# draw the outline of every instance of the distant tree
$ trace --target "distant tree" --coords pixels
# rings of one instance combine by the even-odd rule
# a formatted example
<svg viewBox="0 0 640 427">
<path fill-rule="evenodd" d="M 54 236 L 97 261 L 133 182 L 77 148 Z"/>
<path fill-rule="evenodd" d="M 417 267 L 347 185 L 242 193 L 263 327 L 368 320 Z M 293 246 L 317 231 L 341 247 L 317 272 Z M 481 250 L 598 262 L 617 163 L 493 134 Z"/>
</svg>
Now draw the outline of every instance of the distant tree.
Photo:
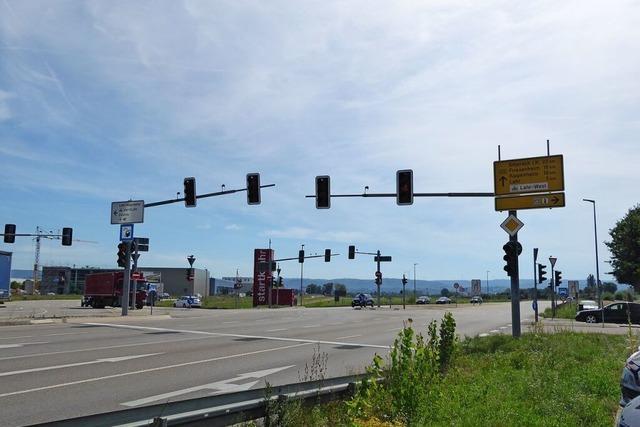
<svg viewBox="0 0 640 427">
<path fill-rule="evenodd" d="M 610 230 L 611 241 L 605 242 L 611 253 L 611 265 L 613 269 L 612 273 L 616 279 L 617 282 L 631 285 L 636 290 L 640 290 L 640 204 L 629 210 L 623 219 L 618 221 L 613 229 Z"/>
<path fill-rule="evenodd" d="M 449 297 L 451 293 L 449 289 L 447 288 L 442 288 L 440 294 L 445 297 Z"/>
<path fill-rule="evenodd" d="M 611 282 L 604 282 L 602 285 L 603 291 L 605 292 L 612 293 L 616 293 L 617 289 L 617 285 L 615 283 Z"/>
<path fill-rule="evenodd" d="M 318 285 L 312 283 L 312 284 L 307 285 L 306 289 L 306 293 L 309 294 L 321 294 L 322 288 Z"/>
<path fill-rule="evenodd" d="M 331 295 L 333 294 L 333 290 L 334 284 L 331 282 L 327 283 L 325 283 L 322 287 L 322 294 L 325 295 Z"/>
<path fill-rule="evenodd" d="M 23 289 L 23 288 L 22 284 L 16 281 L 12 281 L 10 285 L 10 288 L 13 289 Z"/>
<path fill-rule="evenodd" d="M 347 295 L 347 289 L 345 285 L 343 284 L 336 283 L 334 286 L 335 292 L 337 295 L 343 297 Z"/>
<path fill-rule="evenodd" d="M 597 290 L 595 284 L 597 283 L 593 274 L 589 274 L 586 281 L 586 286 L 584 290 L 584 295 L 588 296 L 593 297 L 597 294 Z"/>
</svg>

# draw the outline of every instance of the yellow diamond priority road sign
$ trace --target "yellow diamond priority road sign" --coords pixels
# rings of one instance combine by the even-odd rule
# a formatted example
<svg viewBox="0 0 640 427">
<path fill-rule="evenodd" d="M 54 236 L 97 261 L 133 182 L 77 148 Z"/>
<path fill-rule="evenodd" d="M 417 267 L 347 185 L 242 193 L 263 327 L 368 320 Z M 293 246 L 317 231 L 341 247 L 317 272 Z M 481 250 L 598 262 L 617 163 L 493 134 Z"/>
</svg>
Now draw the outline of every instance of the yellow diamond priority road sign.
<svg viewBox="0 0 640 427">
<path fill-rule="evenodd" d="M 500 197 L 495 197 L 495 210 L 499 211 L 548 208 L 556 208 L 565 206 L 565 195 L 564 191 L 559 193 L 554 193 L 530 195 L 524 195 Z"/>
<path fill-rule="evenodd" d="M 517 232 L 525 225 L 517 217 L 513 215 L 509 215 L 502 223 L 500 226 L 504 230 L 511 236 L 517 235 Z"/>
<path fill-rule="evenodd" d="M 553 156 L 547 156 L 497 161 L 494 162 L 494 192 L 496 196 L 559 191 L 564 191 L 563 155 L 555 155 Z"/>
</svg>

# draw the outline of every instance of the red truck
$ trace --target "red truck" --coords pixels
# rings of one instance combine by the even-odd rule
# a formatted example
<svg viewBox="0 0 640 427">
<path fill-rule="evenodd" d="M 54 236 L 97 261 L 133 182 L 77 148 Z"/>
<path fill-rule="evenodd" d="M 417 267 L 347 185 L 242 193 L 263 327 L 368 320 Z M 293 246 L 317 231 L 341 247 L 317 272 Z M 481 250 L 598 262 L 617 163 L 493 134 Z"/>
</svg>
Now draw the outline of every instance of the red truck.
<svg viewBox="0 0 640 427">
<path fill-rule="evenodd" d="M 119 271 L 117 272 L 96 273 L 87 275 L 85 280 L 84 297 L 80 305 L 95 308 L 103 308 L 106 306 L 117 307 L 121 306 L 124 276 L 124 272 Z M 137 309 L 142 309 L 147 298 L 146 288 L 147 284 L 141 275 L 137 281 L 131 280 L 130 285 L 133 291 L 135 282 L 138 288 L 135 292 L 135 305 Z"/>
</svg>

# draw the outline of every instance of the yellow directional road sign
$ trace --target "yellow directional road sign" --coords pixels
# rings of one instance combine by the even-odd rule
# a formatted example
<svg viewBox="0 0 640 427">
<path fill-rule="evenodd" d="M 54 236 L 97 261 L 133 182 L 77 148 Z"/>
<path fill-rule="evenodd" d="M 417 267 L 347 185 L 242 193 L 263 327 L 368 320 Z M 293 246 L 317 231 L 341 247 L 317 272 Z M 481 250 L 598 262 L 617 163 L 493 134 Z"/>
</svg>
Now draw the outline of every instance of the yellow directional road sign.
<svg viewBox="0 0 640 427">
<path fill-rule="evenodd" d="M 516 196 L 508 197 L 495 197 L 495 211 L 519 210 L 545 208 L 556 208 L 565 206 L 565 194 L 562 192 L 556 193 Z"/>
<path fill-rule="evenodd" d="M 536 193 L 556 191 L 564 191 L 563 155 L 555 155 L 553 156 L 547 156 L 508 160 L 494 162 L 494 192 L 496 196 L 529 193 Z"/>
</svg>

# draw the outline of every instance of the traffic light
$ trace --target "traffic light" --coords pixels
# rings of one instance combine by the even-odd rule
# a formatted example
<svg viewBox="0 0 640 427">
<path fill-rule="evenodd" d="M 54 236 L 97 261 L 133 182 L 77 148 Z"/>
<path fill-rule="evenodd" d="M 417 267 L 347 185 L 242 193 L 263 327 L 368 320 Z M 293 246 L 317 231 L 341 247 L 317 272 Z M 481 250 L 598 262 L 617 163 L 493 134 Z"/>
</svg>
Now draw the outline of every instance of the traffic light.
<svg viewBox="0 0 640 427">
<path fill-rule="evenodd" d="M 330 177 L 327 175 L 323 176 L 316 176 L 316 209 L 330 209 Z"/>
<path fill-rule="evenodd" d="M 4 242 L 7 243 L 14 243 L 15 241 L 16 225 L 14 224 L 5 224 L 4 233 Z"/>
<path fill-rule="evenodd" d="M 304 260 L 305 254 L 304 250 L 300 250 L 299 253 L 298 259 L 299 263 L 304 263 Z"/>
<path fill-rule="evenodd" d="M 126 267 L 126 244 L 122 242 L 118 244 L 118 250 L 117 257 L 118 255 L 117 265 L 120 267 Z"/>
<path fill-rule="evenodd" d="M 538 264 L 538 283 L 541 283 L 547 280 L 546 276 L 546 265 Z"/>
<path fill-rule="evenodd" d="M 246 175 L 247 199 L 247 203 L 250 205 L 257 205 L 261 203 L 260 182 L 260 173 L 250 173 Z"/>
<path fill-rule="evenodd" d="M 348 259 L 355 259 L 355 255 L 356 249 L 354 245 L 350 245 L 348 248 Z"/>
<path fill-rule="evenodd" d="M 72 228 L 68 227 L 64 227 L 62 230 L 62 245 L 65 246 L 71 246 L 72 244 L 72 238 L 73 232 Z"/>
<path fill-rule="evenodd" d="M 184 179 L 184 195 L 185 207 L 196 207 L 196 182 L 195 177 L 188 177 Z"/>
<path fill-rule="evenodd" d="M 324 260 L 326 262 L 330 262 L 331 260 L 331 249 L 325 249 Z"/>
<path fill-rule="evenodd" d="M 278 287 L 283 287 L 283 279 L 282 277 L 278 277 Z"/>
<path fill-rule="evenodd" d="M 554 282 L 557 287 L 562 283 L 562 272 L 556 270 L 554 273 Z"/>
<path fill-rule="evenodd" d="M 503 258 L 506 264 L 503 268 L 507 273 L 507 275 L 511 277 L 517 275 L 518 269 L 517 267 L 518 257 L 522 250 L 522 245 L 518 242 L 508 241 L 503 247 L 505 254 Z"/>
<path fill-rule="evenodd" d="M 188 268 L 187 270 L 186 268 L 186 277 L 187 281 L 193 281 L 194 279 L 193 269 L 192 268 Z"/>
<path fill-rule="evenodd" d="M 381 285 L 382 283 L 382 273 L 380 271 L 376 271 L 375 276 L 375 284 L 377 285 Z"/>
<path fill-rule="evenodd" d="M 397 190 L 396 194 L 397 198 L 397 205 L 409 205 L 413 204 L 413 174 L 412 170 L 398 170 L 396 176 Z"/>
<path fill-rule="evenodd" d="M 403 286 L 406 285 L 408 281 L 405 275 L 403 274 L 402 282 Z"/>
</svg>

